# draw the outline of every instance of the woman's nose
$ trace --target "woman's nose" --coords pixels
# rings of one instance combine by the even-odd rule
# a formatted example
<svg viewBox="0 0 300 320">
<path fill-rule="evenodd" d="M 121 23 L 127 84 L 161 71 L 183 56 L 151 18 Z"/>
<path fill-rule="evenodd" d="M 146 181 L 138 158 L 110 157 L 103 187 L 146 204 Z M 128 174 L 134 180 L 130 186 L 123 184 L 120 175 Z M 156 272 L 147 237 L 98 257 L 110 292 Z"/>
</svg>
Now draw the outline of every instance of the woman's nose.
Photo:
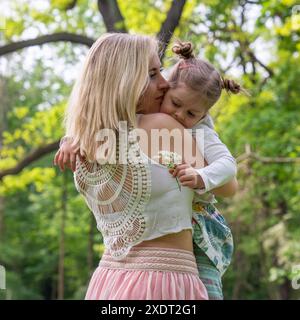
<svg viewBox="0 0 300 320">
<path fill-rule="evenodd" d="M 161 78 L 158 86 L 160 90 L 168 90 L 170 86 L 169 85 L 168 81 L 161 75 Z"/>
</svg>

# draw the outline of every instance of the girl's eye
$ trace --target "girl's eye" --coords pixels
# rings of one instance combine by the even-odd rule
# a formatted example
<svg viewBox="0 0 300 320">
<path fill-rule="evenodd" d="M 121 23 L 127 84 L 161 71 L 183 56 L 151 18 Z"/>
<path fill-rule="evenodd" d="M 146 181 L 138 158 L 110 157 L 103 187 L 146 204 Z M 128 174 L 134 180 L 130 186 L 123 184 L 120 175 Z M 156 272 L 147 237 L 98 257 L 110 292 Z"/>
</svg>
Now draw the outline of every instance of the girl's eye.
<svg viewBox="0 0 300 320">
<path fill-rule="evenodd" d="M 176 107 L 179 107 L 179 105 L 175 102 L 172 100 L 172 104 Z"/>
<path fill-rule="evenodd" d="M 164 68 L 162 66 L 160 69 L 160 72 L 163 72 Z"/>
<path fill-rule="evenodd" d="M 189 111 L 189 113 L 188 111 L 189 116 L 194 117 L 194 114 Z"/>
</svg>

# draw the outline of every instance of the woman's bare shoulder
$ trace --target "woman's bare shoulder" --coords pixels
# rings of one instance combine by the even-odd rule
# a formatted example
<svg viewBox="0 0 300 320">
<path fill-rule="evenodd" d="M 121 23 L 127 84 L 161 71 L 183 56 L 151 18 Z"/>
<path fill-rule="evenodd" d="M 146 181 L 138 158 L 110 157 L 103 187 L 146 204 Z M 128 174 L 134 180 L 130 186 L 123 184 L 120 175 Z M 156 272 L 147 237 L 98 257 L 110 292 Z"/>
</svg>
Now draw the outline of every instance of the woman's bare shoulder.
<svg viewBox="0 0 300 320">
<path fill-rule="evenodd" d="M 152 114 L 141 115 L 140 117 L 139 126 L 140 128 L 149 129 L 160 129 L 165 128 L 170 130 L 176 128 L 180 129 L 184 129 L 184 127 L 177 121 L 174 118 L 167 114 L 163 113 L 154 113 Z"/>
<path fill-rule="evenodd" d="M 175 144 L 175 139 L 171 138 L 175 130 L 178 128 L 180 133 L 183 133 L 185 129 L 181 124 L 169 115 L 161 113 L 152 114 L 142 115 L 139 120 L 139 129 L 145 130 L 148 134 L 146 141 L 150 147 L 153 141 L 152 136 L 153 129 L 166 129 L 170 131 L 171 135 L 165 135 L 164 137 L 165 139 L 169 137 L 170 144 L 168 146 L 169 150 L 164 146 L 160 145 L 159 148 L 161 150 L 165 150 L 175 152 L 181 155 L 187 164 L 195 164 L 195 168 L 199 168 L 203 167 L 203 158 L 192 136 L 188 131 L 183 134 L 179 135 L 175 134 L 174 138 L 178 139 Z"/>
</svg>

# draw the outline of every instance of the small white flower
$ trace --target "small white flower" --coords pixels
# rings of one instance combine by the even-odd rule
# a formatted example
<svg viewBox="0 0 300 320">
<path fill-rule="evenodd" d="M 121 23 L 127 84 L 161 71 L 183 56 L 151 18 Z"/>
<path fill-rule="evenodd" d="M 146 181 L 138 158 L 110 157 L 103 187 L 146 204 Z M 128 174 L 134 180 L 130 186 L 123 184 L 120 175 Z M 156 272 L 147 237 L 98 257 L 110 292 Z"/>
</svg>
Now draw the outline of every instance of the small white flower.
<svg viewBox="0 0 300 320">
<path fill-rule="evenodd" d="M 159 159 L 161 159 L 161 163 L 170 169 L 174 169 L 176 166 L 177 165 L 182 163 L 182 159 L 181 155 L 178 154 L 173 152 L 167 151 L 161 151 L 157 154 L 159 155 L 154 158 Z M 177 177 L 176 176 L 176 180 L 178 185 L 179 190 L 181 191 L 181 187 Z"/>
<path fill-rule="evenodd" d="M 161 151 L 157 154 L 159 154 L 159 158 L 161 158 L 162 162 L 162 164 L 167 165 L 169 168 L 173 168 L 174 166 L 182 163 L 182 159 L 181 155 L 178 154 L 173 152 L 165 151 Z"/>
</svg>

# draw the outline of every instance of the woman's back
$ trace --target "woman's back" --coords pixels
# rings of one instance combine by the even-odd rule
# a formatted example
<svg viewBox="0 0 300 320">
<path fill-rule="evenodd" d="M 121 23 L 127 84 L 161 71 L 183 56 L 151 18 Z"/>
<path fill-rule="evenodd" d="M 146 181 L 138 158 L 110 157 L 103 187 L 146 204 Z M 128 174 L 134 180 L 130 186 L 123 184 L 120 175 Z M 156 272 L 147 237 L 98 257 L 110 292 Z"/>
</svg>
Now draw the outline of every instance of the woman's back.
<svg viewBox="0 0 300 320">
<path fill-rule="evenodd" d="M 192 205 L 193 191 L 186 187 L 179 188 L 177 182 L 169 173 L 167 167 L 155 161 L 151 160 L 141 148 L 137 141 L 133 141 L 130 148 L 138 148 L 134 164 L 129 153 L 128 164 L 104 165 L 92 164 L 85 161 L 78 160 L 75 175 L 75 181 L 77 189 L 84 197 L 89 207 L 93 212 L 97 221 L 97 226 L 104 236 L 104 243 L 112 252 L 112 256 L 119 258 L 125 257 L 131 247 L 140 244 L 151 245 L 151 240 L 158 246 L 165 246 L 167 242 L 175 248 L 192 250 L 191 234 L 192 230 Z M 154 116 L 151 123 L 157 127 L 155 119 L 161 121 L 160 116 Z"/>
</svg>

